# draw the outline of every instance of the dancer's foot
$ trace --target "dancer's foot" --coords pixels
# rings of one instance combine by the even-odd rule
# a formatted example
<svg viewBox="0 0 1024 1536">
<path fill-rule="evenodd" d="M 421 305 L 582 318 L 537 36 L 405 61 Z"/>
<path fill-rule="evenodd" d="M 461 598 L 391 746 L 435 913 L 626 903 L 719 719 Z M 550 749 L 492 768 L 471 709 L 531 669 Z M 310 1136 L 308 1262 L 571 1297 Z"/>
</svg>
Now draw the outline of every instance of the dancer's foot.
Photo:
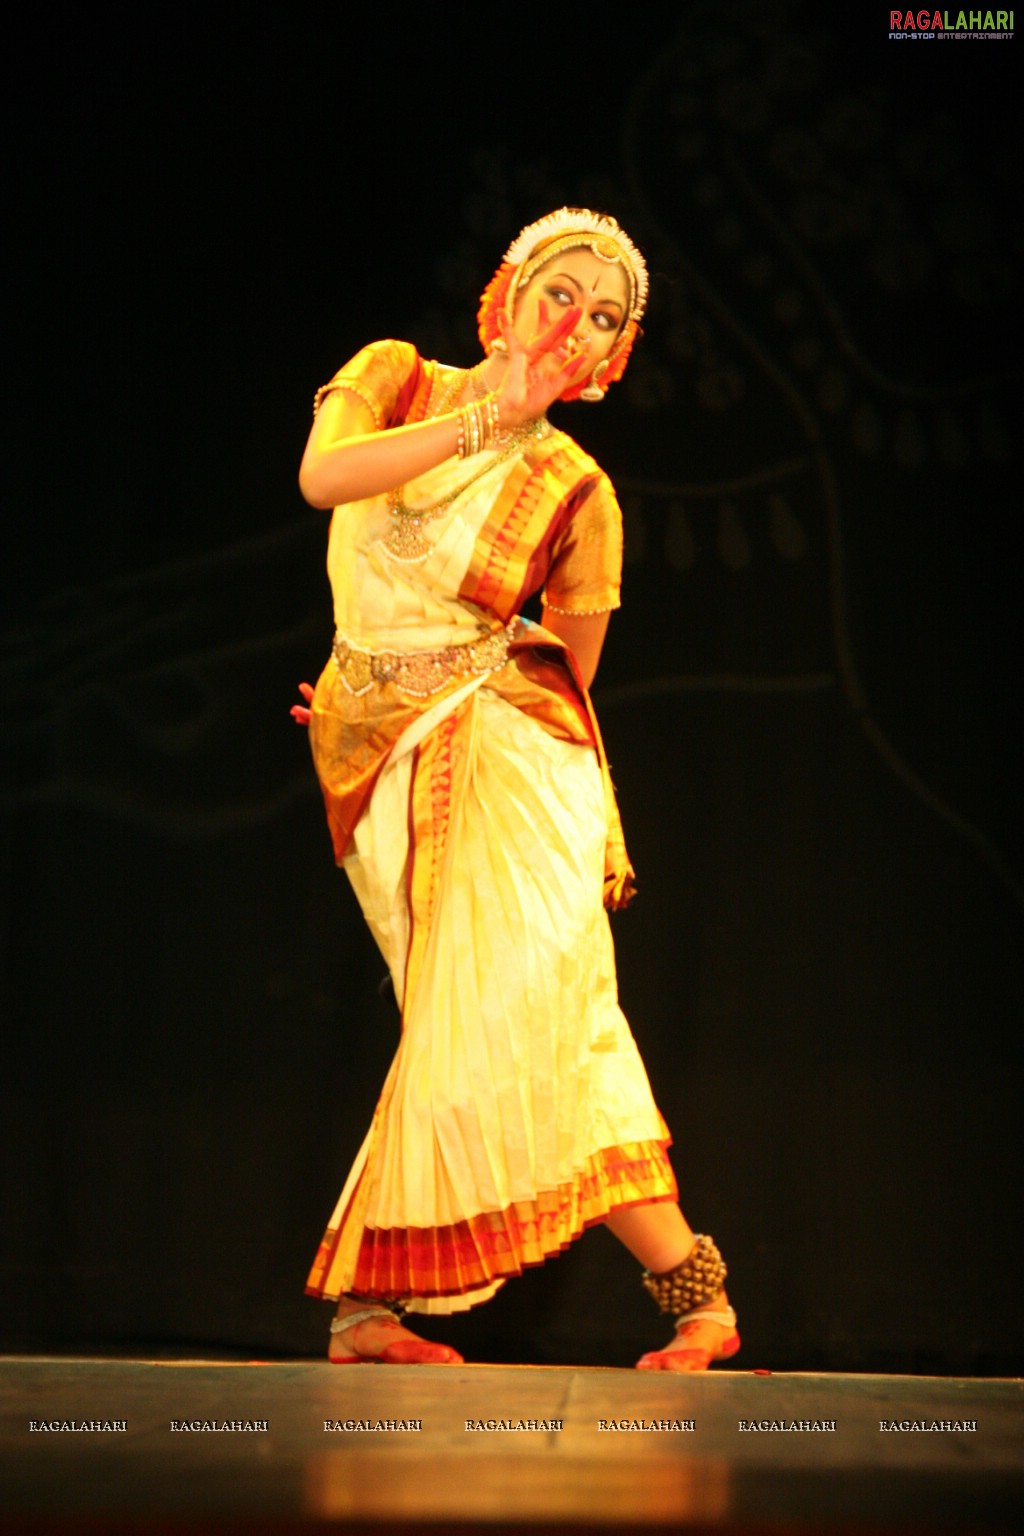
<svg viewBox="0 0 1024 1536">
<path fill-rule="evenodd" d="M 404 1327 L 394 1313 L 384 1307 L 364 1303 L 356 1299 L 344 1298 L 339 1306 L 338 1315 L 332 1323 L 328 1357 L 331 1363 L 342 1364 L 365 1363 L 398 1364 L 462 1364 L 462 1357 L 451 1347 L 422 1339 Z"/>
<path fill-rule="evenodd" d="M 705 1371 L 715 1362 L 732 1358 L 740 1349 L 740 1338 L 736 1328 L 736 1315 L 722 1290 L 713 1301 L 684 1315 L 678 1321 L 674 1338 L 663 1350 L 648 1352 L 637 1363 L 637 1369 L 643 1370 L 688 1373 Z"/>
</svg>

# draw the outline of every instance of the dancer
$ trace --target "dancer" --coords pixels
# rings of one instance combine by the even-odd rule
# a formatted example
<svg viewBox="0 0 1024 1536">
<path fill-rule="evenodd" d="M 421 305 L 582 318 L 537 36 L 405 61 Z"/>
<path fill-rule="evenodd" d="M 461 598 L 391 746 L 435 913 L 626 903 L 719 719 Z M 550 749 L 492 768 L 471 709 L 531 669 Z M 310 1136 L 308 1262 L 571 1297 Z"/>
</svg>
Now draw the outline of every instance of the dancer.
<svg viewBox="0 0 1024 1536">
<path fill-rule="evenodd" d="M 694 1371 L 735 1354 L 740 1340 L 723 1285 L 726 1268 L 712 1239 L 694 1234 L 680 1211 L 667 1151 L 669 1136 L 619 1004 L 607 907 L 622 907 L 632 895 L 632 875 L 590 694 L 611 611 L 619 605 L 621 517 L 611 484 L 594 461 L 544 416 L 554 400 L 600 400 L 627 364 L 647 299 L 648 277 L 641 253 L 611 217 L 565 207 L 521 231 L 483 295 L 478 316 L 484 359 L 467 371 L 421 359 L 410 344 L 390 340 L 366 347 L 318 391 L 299 484 L 311 505 L 333 511 L 327 552 L 336 630 L 332 658 L 295 716 L 307 724 L 334 845 L 388 966 L 401 1012 L 401 1039 L 373 1118 L 312 1267 L 307 1292 L 339 1302 L 328 1353 L 331 1361 L 444 1364 L 460 1360 L 454 1349 L 421 1339 L 400 1320 L 407 1313 L 452 1313 L 488 1300 L 507 1279 L 567 1247 L 587 1226 L 604 1221 L 644 1266 L 644 1284 L 677 1325 L 670 1343 L 639 1360 L 640 1369 Z M 542 626 L 518 617 L 522 603 L 542 590 Z"/>
</svg>

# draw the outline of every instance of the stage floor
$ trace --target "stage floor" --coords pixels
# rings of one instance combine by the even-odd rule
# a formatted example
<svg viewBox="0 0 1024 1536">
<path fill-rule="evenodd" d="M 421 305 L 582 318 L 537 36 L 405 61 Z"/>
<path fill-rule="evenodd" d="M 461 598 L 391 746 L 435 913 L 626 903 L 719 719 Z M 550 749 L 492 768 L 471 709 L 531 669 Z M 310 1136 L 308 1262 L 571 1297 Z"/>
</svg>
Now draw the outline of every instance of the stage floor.
<svg viewBox="0 0 1024 1536">
<path fill-rule="evenodd" d="M 168 1530 L 198 1532 L 236 1523 L 248 1533 L 325 1529 L 489 1531 L 586 1527 L 604 1532 L 655 1529 L 710 1532 L 1024 1530 L 1024 1382 L 1017 1380 L 748 1372 L 734 1369 L 684 1377 L 619 1370 L 521 1367 L 333 1367 L 317 1362 L 156 1361 L 10 1357 L 0 1361 L 2 1529 L 124 1531 L 161 1524 Z"/>
</svg>

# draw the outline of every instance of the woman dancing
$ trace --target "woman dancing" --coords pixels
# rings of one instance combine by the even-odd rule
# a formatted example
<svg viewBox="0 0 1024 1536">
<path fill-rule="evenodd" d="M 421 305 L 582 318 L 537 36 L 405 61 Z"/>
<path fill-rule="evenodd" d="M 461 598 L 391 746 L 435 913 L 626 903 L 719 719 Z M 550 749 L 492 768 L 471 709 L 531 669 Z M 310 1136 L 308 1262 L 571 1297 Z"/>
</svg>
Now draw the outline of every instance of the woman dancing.
<svg viewBox="0 0 1024 1536">
<path fill-rule="evenodd" d="M 623 906 L 633 890 L 615 799 L 589 694 L 611 613 L 619 604 L 622 522 L 611 484 L 593 460 L 544 417 L 554 400 L 597 400 L 624 371 L 644 309 L 649 281 L 641 254 L 612 218 L 566 207 L 521 231 L 483 295 L 478 320 L 485 358 L 468 372 L 421 359 L 411 345 L 391 340 L 368 346 L 318 391 L 299 484 L 311 505 L 333 510 L 327 554 L 336 629 L 333 653 L 304 711 L 335 850 L 388 965 L 401 1012 L 401 1040 L 367 1133 L 309 1275 L 308 1293 L 338 1301 L 328 1356 L 333 1362 L 452 1363 L 461 1357 L 405 1328 L 401 1314 L 457 1312 L 489 1299 L 506 1279 L 566 1248 L 587 1226 L 604 1221 L 645 1268 L 644 1284 L 676 1324 L 671 1342 L 637 1362 L 646 1370 L 699 1371 L 739 1349 L 735 1316 L 722 1285 L 727 1270 L 712 1239 L 694 1234 L 681 1213 L 666 1149 L 670 1140 L 618 1001 L 607 908 Z M 542 589 L 542 627 L 517 617 L 523 602 Z"/>
</svg>

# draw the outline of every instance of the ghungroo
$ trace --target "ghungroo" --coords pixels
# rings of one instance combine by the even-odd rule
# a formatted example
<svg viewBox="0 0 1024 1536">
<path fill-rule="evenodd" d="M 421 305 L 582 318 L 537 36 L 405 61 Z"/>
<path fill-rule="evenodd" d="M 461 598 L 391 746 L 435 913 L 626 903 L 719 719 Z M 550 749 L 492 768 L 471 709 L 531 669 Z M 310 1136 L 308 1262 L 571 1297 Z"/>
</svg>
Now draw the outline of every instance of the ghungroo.
<svg viewBox="0 0 1024 1536">
<path fill-rule="evenodd" d="M 727 1275 L 727 1266 L 711 1236 L 696 1234 L 693 1248 L 687 1258 L 673 1269 L 663 1274 L 644 1271 L 642 1279 L 645 1287 L 657 1303 L 663 1313 L 679 1316 L 693 1311 L 717 1296 Z"/>
</svg>

